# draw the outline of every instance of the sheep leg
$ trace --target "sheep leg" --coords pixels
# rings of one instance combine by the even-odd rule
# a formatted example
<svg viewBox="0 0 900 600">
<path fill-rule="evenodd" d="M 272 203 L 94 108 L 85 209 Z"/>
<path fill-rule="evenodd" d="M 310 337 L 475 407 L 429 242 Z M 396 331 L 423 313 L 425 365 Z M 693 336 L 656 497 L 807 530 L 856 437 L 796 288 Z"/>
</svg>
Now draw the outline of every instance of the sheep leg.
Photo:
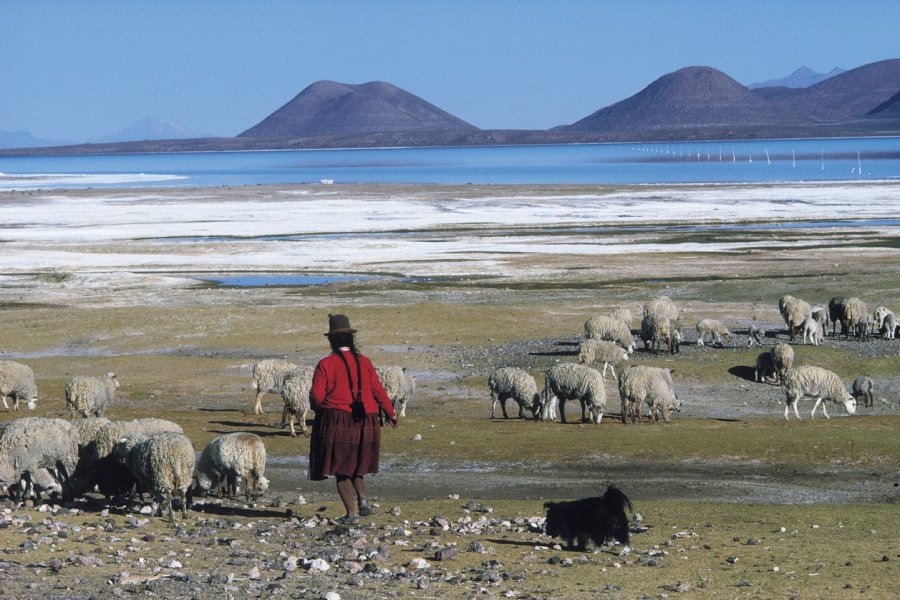
<svg viewBox="0 0 900 600">
<path fill-rule="evenodd" d="M 579 400 L 581 407 L 581 414 L 582 412 L 581 421 L 582 423 L 589 422 L 592 420 L 588 417 L 586 412 L 587 406 L 585 399 L 581 398 Z"/>
<path fill-rule="evenodd" d="M 296 437 L 295 422 L 295 416 L 291 413 L 288 417 L 288 423 L 290 428 L 290 432 L 292 437 Z"/>
<path fill-rule="evenodd" d="M 601 378 L 605 381 L 605 377 L 606 375 L 607 369 L 610 365 L 610 363 L 606 362 L 604 362 L 604 366 L 603 370 L 601 374 Z M 614 374 L 613 372 L 613 376 L 615 376 Z"/>
<path fill-rule="evenodd" d="M 500 398 L 500 404 L 502 412 L 504 419 L 508 419 L 508 415 L 507 411 L 506 406 L 507 397 L 504 396 Z"/>
<path fill-rule="evenodd" d="M 3 394 L 2 399 L 3 405 L 5 410 L 9 411 L 9 406 L 7 402 L 7 396 Z"/>
<path fill-rule="evenodd" d="M 827 412 L 826 405 L 828 403 L 824 402 L 822 404 L 822 409 L 824 416 L 828 419 L 830 419 L 830 417 Z"/>
<path fill-rule="evenodd" d="M 262 404 L 261 400 L 264 393 L 262 390 L 259 390 L 256 395 L 255 404 L 255 414 L 262 414 L 263 412 Z"/>
<path fill-rule="evenodd" d="M 817 398 L 811 413 L 811 418 L 814 418 L 816 410 L 822 402 L 822 398 L 821 396 Z M 824 409 L 824 404 L 823 406 L 823 411 Z"/>
<path fill-rule="evenodd" d="M 565 397 L 559 397 L 558 395 L 559 401 L 559 406 L 560 422 L 565 424 L 567 423 L 565 415 L 565 401 L 566 401 Z"/>
<path fill-rule="evenodd" d="M 288 414 L 288 407 L 286 403 L 283 408 L 280 426 L 283 430 L 285 427 Z"/>
</svg>

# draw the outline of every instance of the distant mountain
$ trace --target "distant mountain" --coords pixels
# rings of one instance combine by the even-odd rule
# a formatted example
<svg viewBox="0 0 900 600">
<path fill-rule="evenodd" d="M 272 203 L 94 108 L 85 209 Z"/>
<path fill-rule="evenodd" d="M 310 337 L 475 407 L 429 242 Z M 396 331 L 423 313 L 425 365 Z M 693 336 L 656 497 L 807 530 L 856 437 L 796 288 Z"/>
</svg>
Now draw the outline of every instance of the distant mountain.
<svg viewBox="0 0 900 600">
<path fill-rule="evenodd" d="M 900 91 L 868 113 L 867 113 L 866 117 L 883 118 L 900 119 Z"/>
<path fill-rule="evenodd" d="M 241 133 L 238 137 L 262 138 L 311 137 L 326 135 L 344 136 L 391 132 L 478 131 L 478 129 L 416 96 L 388 83 L 376 82 L 354 85 L 344 84 L 331 81 L 321 81 L 312 84 L 300 92 L 297 96 L 256 125 Z"/>
<path fill-rule="evenodd" d="M 139 121 L 128 127 L 116 133 L 92 141 L 96 143 L 103 143 L 129 141 L 180 139 L 185 139 L 207 137 L 186 127 L 165 119 L 149 117 Z"/>
<path fill-rule="evenodd" d="M 770 87 L 805 88 L 844 72 L 845 71 L 837 66 L 828 73 L 819 73 L 806 66 L 802 66 L 786 77 L 778 79 L 772 79 L 759 83 L 752 83 L 747 86 L 750 89 Z"/>
<path fill-rule="evenodd" d="M 70 143 L 69 141 L 43 139 L 34 137 L 31 133 L 24 131 L 0 131 L 0 148 L 14 149 L 17 148 L 29 148 L 60 145 Z"/>
</svg>

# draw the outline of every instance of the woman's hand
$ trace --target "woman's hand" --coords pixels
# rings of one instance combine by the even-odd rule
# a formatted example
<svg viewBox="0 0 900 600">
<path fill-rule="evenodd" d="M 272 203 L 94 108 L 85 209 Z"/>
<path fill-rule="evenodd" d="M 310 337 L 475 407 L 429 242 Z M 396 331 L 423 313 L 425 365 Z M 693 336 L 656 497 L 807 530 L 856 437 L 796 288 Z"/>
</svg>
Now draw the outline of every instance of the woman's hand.
<svg viewBox="0 0 900 600">
<path fill-rule="evenodd" d="M 397 428 L 398 424 L 398 418 L 395 414 L 394 416 L 389 418 L 389 422 L 392 428 Z"/>
</svg>

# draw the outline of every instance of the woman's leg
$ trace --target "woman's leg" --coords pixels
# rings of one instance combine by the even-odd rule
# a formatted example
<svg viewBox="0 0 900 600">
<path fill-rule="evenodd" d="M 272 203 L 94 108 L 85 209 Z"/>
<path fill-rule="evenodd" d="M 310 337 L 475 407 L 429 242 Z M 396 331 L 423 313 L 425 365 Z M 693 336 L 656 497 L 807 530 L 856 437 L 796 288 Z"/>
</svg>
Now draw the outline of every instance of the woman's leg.
<svg viewBox="0 0 900 600">
<path fill-rule="evenodd" d="M 337 490 L 344 506 L 348 517 L 354 517 L 357 515 L 355 506 L 354 499 L 355 486 L 351 479 L 348 476 L 336 475 Z"/>
</svg>

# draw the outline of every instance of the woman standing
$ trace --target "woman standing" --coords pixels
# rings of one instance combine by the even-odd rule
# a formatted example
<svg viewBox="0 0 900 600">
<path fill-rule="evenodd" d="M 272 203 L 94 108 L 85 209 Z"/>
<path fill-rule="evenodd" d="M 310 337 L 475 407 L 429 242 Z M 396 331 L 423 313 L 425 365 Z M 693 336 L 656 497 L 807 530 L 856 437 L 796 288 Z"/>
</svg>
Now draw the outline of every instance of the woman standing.
<svg viewBox="0 0 900 600">
<path fill-rule="evenodd" d="M 310 446 L 310 461 L 309 476 L 310 480 L 322 480 L 332 475 L 336 478 L 337 490 L 347 513 L 338 520 L 344 524 L 358 524 L 359 516 L 367 516 L 373 513 L 366 499 L 364 475 L 378 472 L 381 429 L 378 415 L 380 407 L 388 417 L 391 426 L 395 428 L 398 422 L 393 406 L 370 360 L 358 352 L 348 317 L 341 314 L 329 315 L 329 330 L 326 334 L 331 345 L 332 353 L 319 361 L 314 373 L 310 395 L 310 404 L 315 413 Z M 357 512 L 354 494 L 360 508 Z"/>
</svg>

